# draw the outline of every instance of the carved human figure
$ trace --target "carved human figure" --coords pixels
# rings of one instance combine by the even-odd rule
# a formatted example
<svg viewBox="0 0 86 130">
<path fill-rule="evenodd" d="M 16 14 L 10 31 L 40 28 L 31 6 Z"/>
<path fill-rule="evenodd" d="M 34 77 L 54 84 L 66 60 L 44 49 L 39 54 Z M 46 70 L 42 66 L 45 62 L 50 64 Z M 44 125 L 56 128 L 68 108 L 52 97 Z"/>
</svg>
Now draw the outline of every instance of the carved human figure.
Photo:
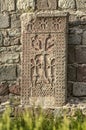
<svg viewBox="0 0 86 130">
<path fill-rule="evenodd" d="M 32 46 L 35 50 L 39 50 L 42 49 L 42 43 L 40 39 L 39 40 L 38 35 L 35 35 L 35 37 L 32 37 Z"/>
</svg>

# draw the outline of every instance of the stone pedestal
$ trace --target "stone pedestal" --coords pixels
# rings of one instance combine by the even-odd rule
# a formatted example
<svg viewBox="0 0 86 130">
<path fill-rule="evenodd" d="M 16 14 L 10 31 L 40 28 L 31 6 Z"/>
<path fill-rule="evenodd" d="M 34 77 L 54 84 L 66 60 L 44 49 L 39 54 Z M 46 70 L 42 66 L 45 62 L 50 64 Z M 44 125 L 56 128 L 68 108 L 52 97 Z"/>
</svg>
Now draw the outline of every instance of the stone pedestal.
<svg viewBox="0 0 86 130">
<path fill-rule="evenodd" d="M 24 14 L 21 16 L 22 34 L 22 61 L 22 85 L 21 83 L 22 89 L 22 95 L 21 93 L 22 99 L 22 104 L 28 105 L 32 106 L 32 105 L 45 107 L 46 108 L 53 108 L 61 106 L 65 104 L 66 100 L 66 89 L 67 85 L 66 84 L 66 72 L 67 48 L 67 15 L 68 14 L 55 11 L 45 11 L 43 12 L 41 11 L 37 13 L 28 13 Z"/>
</svg>

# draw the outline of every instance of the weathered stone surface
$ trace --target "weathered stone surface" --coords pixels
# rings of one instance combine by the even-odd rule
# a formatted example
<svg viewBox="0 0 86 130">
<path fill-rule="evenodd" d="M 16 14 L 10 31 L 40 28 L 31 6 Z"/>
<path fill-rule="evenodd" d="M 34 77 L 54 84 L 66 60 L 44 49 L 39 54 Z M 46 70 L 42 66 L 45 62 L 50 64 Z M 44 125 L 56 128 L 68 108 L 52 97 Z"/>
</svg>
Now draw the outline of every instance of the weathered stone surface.
<svg viewBox="0 0 86 130">
<path fill-rule="evenodd" d="M 10 11 L 15 10 L 15 2 L 17 1 L 13 0 L 1 0 L 1 11 Z"/>
<path fill-rule="evenodd" d="M 67 88 L 67 96 L 69 99 L 72 95 L 73 97 L 73 83 L 69 82 L 68 81 Z"/>
<path fill-rule="evenodd" d="M 11 17 L 11 28 L 20 28 L 21 27 L 20 18 L 20 14 L 16 13 L 18 14 L 14 13 L 16 14 L 12 14 Z"/>
<path fill-rule="evenodd" d="M 0 12 L 0 28 L 5 28 L 9 27 L 9 16 L 6 14 L 1 14 Z"/>
<path fill-rule="evenodd" d="M 77 45 L 81 44 L 81 35 L 79 34 L 70 34 L 69 37 L 69 42 L 67 43 L 72 44 L 77 44 L 75 45 L 79 44 Z"/>
<path fill-rule="evenodd" d="M 86 82 L 86 65 L 85 65 L 81 64 L 83 65 L 78 66 L 77 71 L 77 81 L 82 82 Z"/>
<path fill-rule="evenodd" d="M 10 80 L 16 80 L 17 76 L 16 78 L 16 65 L 12 65 L 8 66 L 4 65 L 6 66 L 0 66 L 0 81 L 2 81 L 7 80 L 5 81 Z"/>
<path fill-rule="evenodd" d="M 78 97 L 82 96 L 86 96 L 86 83 L 82 83 L 78 82 L 80 83 L 74 83 L 73 88 L 73 95 Z"/>
<path fill-rule="evenodd" d="M 63 9 L 75 9 L 75 0 L 59 0 L 58 3 L 58 7 L 59 7 Z"/>
<path fill-rule="evenodd" d="M 66 85 L 66 60 L 67 56 L 66 53 L 67 45 L 66 41 L 67 31 L 67 13 L 63 13 L 56 11 L 51 11 L 47 10 L 49 11 L 41 11 L 34 14 L 35 13 L 28 13 L 24 14 L 21 16 L 22 30 L 22 44 L 23 46 L 22 51 L 23 49 L 22 58 L 22 103 L 31 105 L 35 104 L 36 106 L 41 105 L 41 106 L 49 108 L 62 106 L 66 101 Z M 34 18 L 32 17 L 35 16 Z"/>
<path fill-rule="evenodd" d="M 86 31 L 83 32 L 82 42 L 83 46 L 85 44 L 86 46 Z"/>
<path fill-rule="evenodd" d="M 86 9 L 86 0 L 76 0 L 77 9 Z"/>
<path fill-rule="evenodd" d="M 76 49 L 76 61 L 77 63 L 81 63 L 85 64 L 86 62 L 86 47 L 84 46 L 77 46 Z"/>
<path fill-rule="evenodd" d="M 17 6 L 18 10 L 23 10 L 21 9 L 25 10 L 31 8 L 35 9 L 34 8 L 34 0 L 18 0 L 17 2 Z"/>
<path fill-rule="evenodd" d="M 15 63 L 19 63 L 20 56 L 18 56 L 20 55 L 16 53 L 10 54 L 12 53 L 4 53 L 0 55 L 0 64 L 5 64 L 6 63 L 10 64 Z"/>
<path fill-rule="evenodd" d="M 68 65 L 68 71 L 67 69 L 68 77 L 68 81 L 76 81 L 76 68 L 72 65 Z"/>
<path fill-rule="evenodd" d="M 8 32 L 9 37 L 20 37 L 21 35 L 21 29 L 19 28 L 11 28 L 13 29 L 9 29 Z"/>
<path fill-rule="evenodd" d="M 20 86 L 16 85 L 11 86 L 9 87 L 9 91 L 11 94 L 20 95 Z"/>
<path fill-rule="evenodd" d="M 68 63 L 70 64 L 75 62 L 75 46 L 73 45 L 69 45 L 68 48 Z"/>
<path fill-rule="evenodd" d="M 1 84 L 0 87 L 0 96 L 4 96 L 9 94 L 9 89 L 8 84 L 4 83 L 6 84 Z"/>
<path fill-rule="evenodd" d="M 57 0 L 52 0 L 54 1 L 50 0 L 37 0 L 36 5 L 36 9 L 41 10 L 51 9 L 52 10 L 57 8 Z"/>
<path fill-rule="evenodd" d="M 1 31 L 0 33 L 0 47 L 2 46 L 3 40 L 3 36 Z"/>
</svg>

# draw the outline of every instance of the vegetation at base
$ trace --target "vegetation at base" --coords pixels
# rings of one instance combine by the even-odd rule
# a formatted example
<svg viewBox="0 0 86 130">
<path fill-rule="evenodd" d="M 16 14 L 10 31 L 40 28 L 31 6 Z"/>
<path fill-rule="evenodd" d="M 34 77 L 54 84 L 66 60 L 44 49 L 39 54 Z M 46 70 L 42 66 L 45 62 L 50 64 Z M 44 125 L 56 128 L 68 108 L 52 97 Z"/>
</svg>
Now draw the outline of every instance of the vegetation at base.
<svg viewBox="0 0 86 130">
<path fill-rule="evenodd" d="M 34 111 L 25 110 L 21 115 L 17 116 L 11 117 L 11 111 L 8 107 L 7 109 L 0 117 L 0 130 L 86 130 L 86 116 L 83 115 L 79 109 L 77 112 L 76 112 L 74 117 L 67 117 L 66 115 L 59 117 L 58 115 L 57 117 L 55 116 L 54 118 L 53 114 L 48 114 L 48 115 L 44 113 L 41 109 L 37 112 L 33 110 Z"/>
</svg>

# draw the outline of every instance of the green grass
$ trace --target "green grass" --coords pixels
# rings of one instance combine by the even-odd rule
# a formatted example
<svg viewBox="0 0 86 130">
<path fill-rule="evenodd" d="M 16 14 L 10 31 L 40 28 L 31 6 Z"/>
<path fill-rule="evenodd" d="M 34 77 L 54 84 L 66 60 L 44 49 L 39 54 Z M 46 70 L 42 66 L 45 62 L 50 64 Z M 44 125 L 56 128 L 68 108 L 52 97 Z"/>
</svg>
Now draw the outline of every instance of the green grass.
<svg viewBox="0 0 86 130">
<path fill-rule="evenodd" d="M 41 109 L 40 108 L 39 112 L 35 112 L 34 110 L 32 111 L 25 110 L 25 112 L 19 116 L 14 117 L 10 117 L 11 110 L 7 108 L 7 109 L 0 118 L 0 130 L 86 130 L 86 116 L 83 115 L 79 110 L 76 112 L 74 117 L 68 117 L 65 115 L 62 117 L 55 117 L 51 114 L 47 115 L 43 113 Z"/>
</svg>

